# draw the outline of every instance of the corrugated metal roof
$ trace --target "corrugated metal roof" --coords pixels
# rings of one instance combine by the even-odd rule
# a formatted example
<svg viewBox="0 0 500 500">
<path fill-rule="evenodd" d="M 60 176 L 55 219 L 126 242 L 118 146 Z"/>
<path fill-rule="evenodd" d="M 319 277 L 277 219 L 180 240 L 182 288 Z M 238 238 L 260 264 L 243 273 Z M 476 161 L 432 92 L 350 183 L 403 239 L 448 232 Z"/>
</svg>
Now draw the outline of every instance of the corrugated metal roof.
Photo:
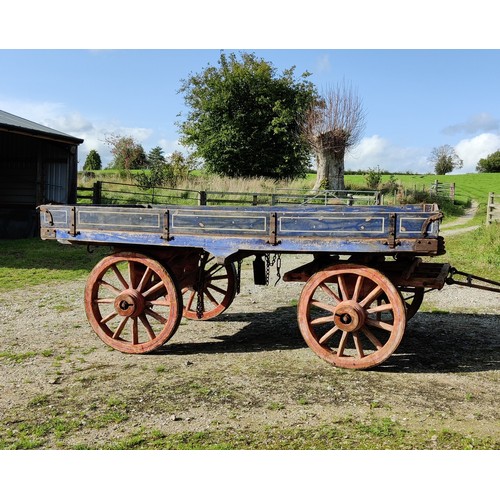
<svg viewBox="0 0 500 500">
<path fill-rule="evenodd" d="M 34 122 L 17 116 L 7 112 L 0 110 L 0 128 L 6 128 L 12 130 L 20 129 L 21 130 L 29 131 L 37 135 L 41 135 L 53 137 L 61 137 L 71 142 L 82 143 L 83 139 L 77 138 L 56 130 Z"/>
</svg>

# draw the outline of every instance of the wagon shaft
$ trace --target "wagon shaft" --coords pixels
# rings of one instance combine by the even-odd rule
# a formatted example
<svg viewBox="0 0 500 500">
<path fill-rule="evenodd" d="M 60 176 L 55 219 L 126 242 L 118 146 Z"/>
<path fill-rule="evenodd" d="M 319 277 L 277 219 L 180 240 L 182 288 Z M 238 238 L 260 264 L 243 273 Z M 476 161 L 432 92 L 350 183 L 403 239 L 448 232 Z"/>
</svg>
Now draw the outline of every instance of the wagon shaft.
<svg viewBox="0 0 500 500">
<path fill-rule="evenodd" d="M 459 271 L 454 268 L 449 269 L 449 274 L 446 280 L 446 284 L 456 284 L 462 286 L 473 288 L 480 289 L 493 292 L 500 293 L 500 283 L 492 280 L 480 277 L 467 273 Z M 464 280 L 455 280 L 453 276 L 460 276 L 466 279 Z M 488 285 L 480 285 L 476 283 L 473 283 L 473 281 L 478 281 L 484 283 L 488 283 Z"/>
</svg>

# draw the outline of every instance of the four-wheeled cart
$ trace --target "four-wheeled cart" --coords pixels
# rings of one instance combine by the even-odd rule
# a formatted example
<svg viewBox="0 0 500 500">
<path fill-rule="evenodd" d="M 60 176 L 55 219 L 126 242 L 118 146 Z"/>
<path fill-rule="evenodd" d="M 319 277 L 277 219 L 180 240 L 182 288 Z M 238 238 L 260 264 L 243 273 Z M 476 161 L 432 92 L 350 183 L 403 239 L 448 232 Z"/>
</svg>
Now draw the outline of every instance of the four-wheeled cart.
<svg viewBox="0 0 500 500">
<path fill-rule="evenodd" d="M 270 264 L 276 263 L 281 276 L 281 254 L 307 254 L 311 256 L 310 263 L 284 273 L 283 280 L 304 282 L 297 309 L 298 324 L 305 341 L 317 355 L 338 367 L 361 369 L 371 368 L 385 361 L 397 348 L 404 334 L 407 321 L 418 311 L 426 289 L 441 289 L 455 271 L 446 263 L 425 262 L 423 258 L 445 254 L 444 241 L 439 235 L 440 210 L 433 204 L 394 206 L 347 206 L 343 205 L 286 207 L 150 206 L 74 206 L 46 205 L 39 207 L 41 238 L 69 244 L 108 245 L 113 252 L 99 262 L 89 276 L 85 290 L 85 311 L 93 330 L 109 346 L 126 353 L 147 353 L 163 345 L 176 331 L 182 316 L 195 320 L 210 320 L 229 308 L 239 288 L 241 263 L 245 258 L 253 258 L 254 277 L 256 284 L 268 284 Z"/>
</svg>

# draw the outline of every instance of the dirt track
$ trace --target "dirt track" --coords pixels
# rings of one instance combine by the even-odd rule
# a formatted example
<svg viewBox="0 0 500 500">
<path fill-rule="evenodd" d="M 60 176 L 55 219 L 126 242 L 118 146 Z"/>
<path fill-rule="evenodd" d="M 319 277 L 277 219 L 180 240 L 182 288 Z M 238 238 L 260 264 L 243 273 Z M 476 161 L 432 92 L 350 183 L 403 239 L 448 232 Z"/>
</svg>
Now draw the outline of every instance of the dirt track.
<svg viewBox="0 0 500 500">
<path fill-rule="evenodd" d="M 0 294 L 0 320 L 2 335 L 0 366 L 0 437 L 4 447 L 12 446 L 25 429 L 58 417 L 71 426 L 71 432 L 46 432 L 39 442 L 43 448 L 81 446 L 98 447 L 145 427 L 168 433 L 214 429 L 258 430 L 268 426 L 296 428 L 326 424 L 350 417 L 358 421 L 374 418 L 390 418 L 405 428 L 422 431 L 447 429 L 468 435 L 500 441 L 499 407 L 500 300 L 493 294 L 453 287 L 427 295 L 422 309 L 410 322 L 405 336 L 397 351 L 386 363 L 371 371 L 355 371 L 336 369 L 319 358 L 305 345 L 296 325 L 296 304 L 302 284 L 280 282 L 277 286 L 259 287 L 251 284 L 251 269 L 244 269 L 241 293 L 224 315 L 207 323 L 183 320 L 175 336 L 157 352 L 147 355 L 126 355 L 107 348 L 88 326 L 82 303 L 84 281 L 63 284 L 50 290 L 40 287 Z M 434 307 L 447 313 L 424 312 Z M 290 268 L 291 262 L 284 260 L 284 267 Z"/>
</svg>

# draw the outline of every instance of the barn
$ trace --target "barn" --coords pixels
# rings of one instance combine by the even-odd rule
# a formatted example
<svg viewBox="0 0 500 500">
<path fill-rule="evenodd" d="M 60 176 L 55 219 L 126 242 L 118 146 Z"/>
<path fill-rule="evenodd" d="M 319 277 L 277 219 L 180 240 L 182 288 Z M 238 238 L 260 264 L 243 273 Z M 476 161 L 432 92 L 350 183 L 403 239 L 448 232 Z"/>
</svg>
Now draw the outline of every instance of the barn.
<svg viewBox="0 0 500 500">
<path fill-rule="evenodd" d="M 37 235 L 38 226 L 36 208 L 39 204 L 52 203 L 72 204 L 76 199 L 78 148 L 83 140 L 0 110 L 0 239 L 13 238 L 23 238 Z"/>
</svg>

